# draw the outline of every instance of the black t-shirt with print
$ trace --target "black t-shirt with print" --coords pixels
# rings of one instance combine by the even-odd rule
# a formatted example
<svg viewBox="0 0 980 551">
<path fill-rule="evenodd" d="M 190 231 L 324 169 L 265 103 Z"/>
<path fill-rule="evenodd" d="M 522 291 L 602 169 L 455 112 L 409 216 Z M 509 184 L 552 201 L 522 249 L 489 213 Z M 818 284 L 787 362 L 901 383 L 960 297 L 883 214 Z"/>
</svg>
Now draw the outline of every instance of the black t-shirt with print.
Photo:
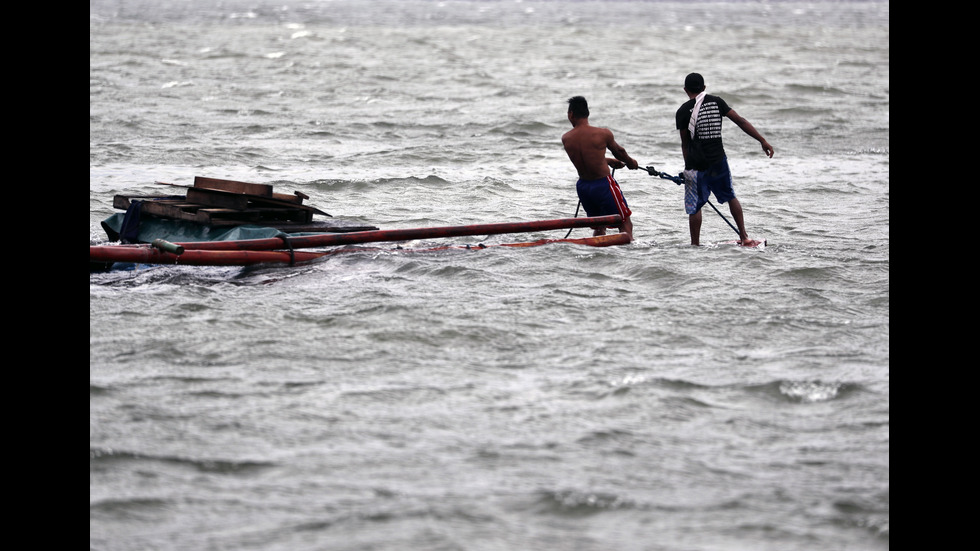
<svg viewBox="0 0 980 551">
<path fill-rule="evenodd" d="M 696 123 L 696 132 L 695 136 L 710 164 L 717 162 L 725 157 L 725 153 L 722 140 L 722 119 L 731 109 L 725 101 L 720 97 L 706 94 L 702 102 L 699 114 Z M 692 98 L 678 109 L 675 116 L 677 129 L 687 131 L 692 111 L 697 99 Z"/>
</svg>

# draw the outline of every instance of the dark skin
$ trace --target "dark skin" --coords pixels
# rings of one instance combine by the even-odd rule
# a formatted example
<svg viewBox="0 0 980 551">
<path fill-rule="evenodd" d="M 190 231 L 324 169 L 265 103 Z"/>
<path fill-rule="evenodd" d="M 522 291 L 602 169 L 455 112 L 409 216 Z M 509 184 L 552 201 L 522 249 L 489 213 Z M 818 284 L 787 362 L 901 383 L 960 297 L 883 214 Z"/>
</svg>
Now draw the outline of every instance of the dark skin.
<svg viewBox="0 0 980 551">
<path fill-rule="evenodd" d="M 628 168 L 635 171 L 638 167 L 638 162 L 628 155 L 625 149 L 616 142 L 610 130 L 589 125 L 588 117 L 577 117 L 569 109 L 568 118 L 573 128 L 562 136 L 562 143 L 567 154 L 577 171 L 580 179 L 593 180 L 605 177 L 610 175 L 610 168 Z M 632 238 L 632 222 L 627 218 L 618 227 L 619 231 L 626 233 Z M 594 228 L 594 235 L 605 235 L 605 228 Z M 607 149 L 615 158 L 606 158 Z"/>
<path fill-rule="evenodd" d="M 765 154 L 771 158 L 774 153 L 774 149 L 747 119 L 737 114 L 734 109 L 730 109 L 726 116 L 748 135 L 759 141 Z M 736 222 L 740 237 L 740 244 L 747 246 L 753 246 L 758 245 L 760 241 L 749 239 L 745 228 L 742 208 L 737 198 L 733 198 L 728 202 L 730 211 Z M 702 217 L 701 210 L 689 216 L 689 222 L 692 245 L 699 246 L 699 240 Z M 688 129 L 680 129 L 682 151 L 686 166 L 691 137 Z M 702 90 L 692 92 L 685 87 L 684 89 L 689 98 L 694 99 Z"/>
</svg>

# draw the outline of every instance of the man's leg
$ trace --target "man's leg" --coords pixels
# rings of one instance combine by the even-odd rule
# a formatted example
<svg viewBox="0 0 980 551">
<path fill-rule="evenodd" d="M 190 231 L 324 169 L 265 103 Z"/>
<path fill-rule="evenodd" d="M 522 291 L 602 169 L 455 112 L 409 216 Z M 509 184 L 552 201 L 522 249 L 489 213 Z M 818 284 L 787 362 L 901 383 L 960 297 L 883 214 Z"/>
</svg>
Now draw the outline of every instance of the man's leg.
<svg viewBox="0 0 980 551">
<path fill-rule="evenodd" d="M 730 211 L 736 223 L 740 235 L 740 239 L 743 243 L 747 243 L 750 241 L 747 235 L 744 224 L 742 208 L 737 198 L 732 198 L 729 202 Z"/>
<path fill-rule="evenodd" d="M 693 214 L 689 215 L 689 223 L 691 239 L 691 244 L 694 246 L 699 246 L 699 238 L 702 220 L 701 209 L 699 209 Z"/>
<path fill-rule="evenodd" d="M 630 238 L 631 243 L 633 239 L 633 226 L 630 218 L 627 218 L 619 227 L 620 232 L 627 233 Z"/>
</svg>

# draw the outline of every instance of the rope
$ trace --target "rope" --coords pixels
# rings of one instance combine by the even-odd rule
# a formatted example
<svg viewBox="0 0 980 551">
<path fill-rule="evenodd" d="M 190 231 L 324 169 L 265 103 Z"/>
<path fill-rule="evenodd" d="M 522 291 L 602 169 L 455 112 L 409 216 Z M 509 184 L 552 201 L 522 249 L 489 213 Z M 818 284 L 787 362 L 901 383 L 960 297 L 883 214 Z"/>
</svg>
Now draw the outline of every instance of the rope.
<svg viewBox="0 0 980 551">
<path fill-rule="evenodd" d="M 284 243 L 288 249 L 290 256 L 289 266 L 295 266 L 295 252 L 294 248 L 291 243 L 290 236 L 285 233 L 281 233 L 276 237 L 279 237 Z"/>
<path fill-rule="evenodd" d="M 684 183 L 682 173 L 675 177 L 659 172 L 652 166 L 640 167 L 645 169 L 651 175 L 659 176 L 660 178 L 669 180 L 679 185 Z M 707 202 L 718 215 L 739 235 L 741 235 L 738 230 L 715 206 L 709 199 Z"/>
<path fill-rule="evenodd" d="M 578 212 L 579 214 L 579 209 L 581 206 L 581 201 L 579 201 L 573 218 L 577 218 Z M 566 234 L 564 238 L 567 239 L 574 228 L 570 228 Z"/>
</svg>

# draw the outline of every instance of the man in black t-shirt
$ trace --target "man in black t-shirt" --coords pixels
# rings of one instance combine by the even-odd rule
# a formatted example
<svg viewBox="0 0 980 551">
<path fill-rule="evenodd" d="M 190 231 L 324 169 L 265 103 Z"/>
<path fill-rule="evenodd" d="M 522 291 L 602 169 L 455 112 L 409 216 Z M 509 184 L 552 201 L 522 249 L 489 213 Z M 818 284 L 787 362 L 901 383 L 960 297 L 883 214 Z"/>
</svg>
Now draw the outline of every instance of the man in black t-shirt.
<svg viewBox="0 0 980 551">
<path fill-rule="evenodd" d="M 738 227 L 740 242 L 743 246 L 756 246 L 759 242 L 748 238 L 744 225 L 742 209 L 732 187 L 732 179 L 722 141 L 722 117 L 726 116 L 747 134 L 759 141 L 764 152 L 771 158 L 774 153 L 773 148 L 747 120 L 739 115 L 720 97 L 706 94 L 703 77 L 696 72 L 686 76 L 684 89 L 690 99 L 675 112 L 676 125 L 681 137 L 682 151 L 685 162 L 685 207 L 688 214 L 692 245 L 699 245 L 701 221 L 701 209 L 713 192 L 720 203 L 727 203 Z"/>
</svg>

